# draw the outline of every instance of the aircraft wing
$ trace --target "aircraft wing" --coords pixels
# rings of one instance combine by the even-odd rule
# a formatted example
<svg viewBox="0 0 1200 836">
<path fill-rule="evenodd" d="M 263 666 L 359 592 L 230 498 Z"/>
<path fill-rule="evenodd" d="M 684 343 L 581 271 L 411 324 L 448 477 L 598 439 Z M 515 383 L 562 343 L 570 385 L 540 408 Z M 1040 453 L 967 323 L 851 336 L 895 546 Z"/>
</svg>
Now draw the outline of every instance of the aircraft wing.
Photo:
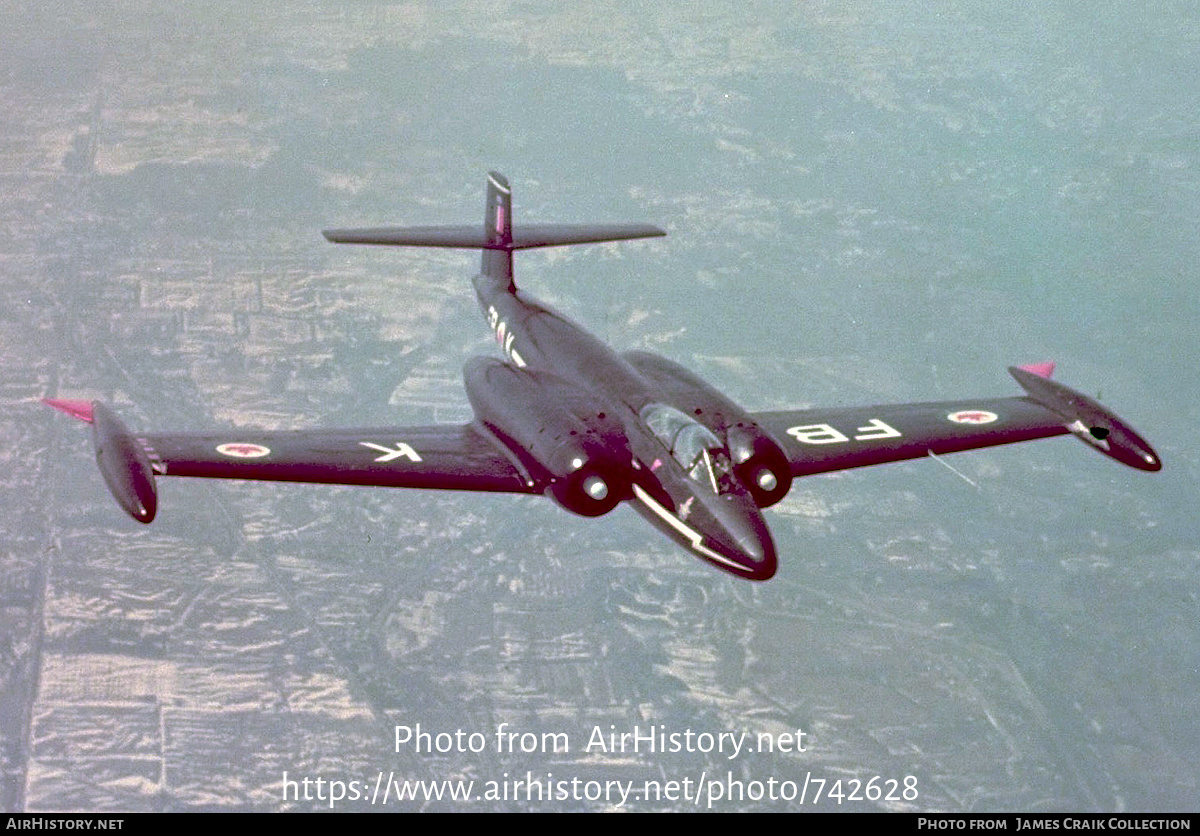
<svg viewBox="0 0 1200 836">
<path fill-rule="evenodd" d="M 1161 470 L 1161 460 L 1148 443 L 1129 425 L 1109 409 L 1088 396 L 1050 379 L 1055 365 L 1044 363 L 1008 369 L 1028 395 L 1020 397 L 965 400 L 862 407 L 766 412 L 751 416 L 783 445 L 794 476 L 798 476 L 956 452 L 1068 434 L 1074 435 L 1096 450 L 1130 467 L 1151 472 Z"/>
<path fill-rule="evenodd" d="M 794 477 L 955 452 L 1069 434 L 1070 430 L 1063 418 L 1026 397 L 1006 398 L 753 413 L 752 418 L 779 441 L 790 462 Z"/>
<path fill-rule="evenodd" d="M 541 493 L 546 486 L 543 480 L 530 474 L 505 445 L 476 424 L 354 429 L 281 431 L 233 430 L 209 433 L 170 433 L 134 434 L 101 402 L 46 399 L 47 404 L 91 425 L 98 466 L 114 498 L 135 519 L 148 524 L 155 516 L 157 504 L 156 476 L 181 476 L 516 493 Z"/>
<path fill-rule="evenodd" d="M 482 430 L 470 425 L 264 432 L 250 431 L 198 434 L 151 434 L 137 437 L 157 475 L 264 480 L 519 493 L 539 493 L 541 487 Z"/>
</svg>

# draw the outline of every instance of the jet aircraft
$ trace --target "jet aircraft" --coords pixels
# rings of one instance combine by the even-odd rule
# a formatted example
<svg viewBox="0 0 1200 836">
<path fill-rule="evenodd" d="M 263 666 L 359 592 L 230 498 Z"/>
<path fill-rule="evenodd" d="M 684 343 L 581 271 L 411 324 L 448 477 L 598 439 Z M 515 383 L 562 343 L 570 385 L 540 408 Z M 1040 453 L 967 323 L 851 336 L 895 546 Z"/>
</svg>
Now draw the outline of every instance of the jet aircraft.
<svg viewBox="0 0 1200 836">
<path fill-rule="evenodd" d="M 218 431 L 210 433 L 132 433 L 105 403 L 49 398 L 44 402 L 92 425 L 96 458 L 105 482 L 118 503 L 134 519 L 147 524 L 156 517 L 158 476 L 187 476 L 551 495 L 560 506 L 585 517 L 600 517 L 624 501 L 676 543 L 719 568 L 746 579 L 767 580 L 777 572 L 777 551 L 762 511 L 785 497 L 795 477 L 1069 434 L 1128 466 L 1151 472 L 1161 469 L 1160 457 L 1129 425 L 1092 399 L 1051 379 L 1051 362 L 1010 368 L 1024 396 L 859 407 L 749 412 L 676 362 L 642 350 L 618 353 L 566 317 L 537 301 L 513 283 L 513 253 L 521 249 L 662 236 L 663 230 L 647 225 L 513 224 L 510 185 L 495 171 L 487 176 L 485 219 L 482 225 L 342 229 L 323 232 L 331 243 L 482 249 L 481 270 L 472 283 L 503 358 L 474 357 L 464 367 L 464 385 L 475 418 L 467 424 L 293 431 Z"/>
</svg>

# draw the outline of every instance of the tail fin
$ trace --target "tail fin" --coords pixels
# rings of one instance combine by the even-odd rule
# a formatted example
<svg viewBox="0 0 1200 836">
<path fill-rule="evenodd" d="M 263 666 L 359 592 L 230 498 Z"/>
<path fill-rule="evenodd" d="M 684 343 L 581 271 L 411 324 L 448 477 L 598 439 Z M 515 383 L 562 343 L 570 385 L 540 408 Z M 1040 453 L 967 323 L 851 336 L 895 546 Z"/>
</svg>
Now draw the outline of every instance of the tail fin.
<svg viewBox="0 0 1200 836">
<path fill-rule="evenodd" d="M 512 212 L 511 205 L 511 190 L 507 180 L 503 175 L 493 171 L 488 173 L 487 181 L 487 200 L 485 214 L 485 230 L 488 248 L 507 249 L 513 248 Z"/>
<path fill-rule="evenodd" d="M 513 249 L 513 238 L 511 200 L 511 190 L 505 176 L 493 171 L 488 173 L 484 226 L 484 233 L 487 243 L 481 258 L 481 273 L 496 283 L 507 287 L 510 291 L 515 290 L 512 255 Z"/>
<path fill-rule="evenodd" d="M 484 250 L 482 272 L 490 277 L 507 282 L 512 287 L 512 251 L 531 248 L 612 241 L 663 236 L 666 232 L 655 226 L 643 224 L 534 224 L 512 225 L 511 190 L 506 179 L 500 173 L 490 172 L 488 176 L 486 209 L 483 228 L 468 225 L 364 228 L 324 230 L 323 236 L 331 242 L 396 246 L 415 246 L 478 249 Z"/>
</svg>

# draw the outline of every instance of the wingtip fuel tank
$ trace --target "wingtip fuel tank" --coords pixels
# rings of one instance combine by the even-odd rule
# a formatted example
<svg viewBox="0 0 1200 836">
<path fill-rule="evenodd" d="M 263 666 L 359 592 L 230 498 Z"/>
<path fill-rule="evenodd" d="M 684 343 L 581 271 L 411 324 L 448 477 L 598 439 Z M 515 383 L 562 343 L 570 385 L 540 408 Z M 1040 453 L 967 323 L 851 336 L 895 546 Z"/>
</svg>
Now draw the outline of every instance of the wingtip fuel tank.
<svg viewBox="0 0 1200 836">
<path fill-rule="evenodd" d="M 42 402 L 91 425 L 97 463 L 105 482 L 116 501 L 133 519 L 147 524 L 153 521 L 157 507 L 157 494 L 153 468 L 145 451 L 114 412 L 98 400 L 94 402 L 47 398 Z"/>
<path fill-rule="evenodd" d="M 1066 428 L 1090 446 L 1110 457 L 1133 468 L 1153 472 L 1161 469 L 1162 463 L 1157 453 L 1130 425 L 1093 399 L 1049 378 L 1054 368 L 1053 362 L 1020 367 L 1010 367 L 1009 372 L 1025 390 L 1032 400 L 1061 417 Z"/>
</svg>

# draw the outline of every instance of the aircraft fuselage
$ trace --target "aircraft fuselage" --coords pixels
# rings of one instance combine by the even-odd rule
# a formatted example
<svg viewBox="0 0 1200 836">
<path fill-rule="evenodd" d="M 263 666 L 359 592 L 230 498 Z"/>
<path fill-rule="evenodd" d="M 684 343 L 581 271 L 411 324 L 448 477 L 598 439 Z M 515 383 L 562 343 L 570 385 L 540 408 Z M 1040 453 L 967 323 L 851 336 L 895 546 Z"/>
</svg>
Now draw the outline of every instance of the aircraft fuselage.
<svg viewBox="0 0 1200 836">
<path fill-rule="evenodd" d="M 747 578 L 764 580 L 776 573 L 776 549 L 760 508 L 732 471 L 728 446 L 699 422 L 672 407 L 667 396 L 625 358 L 571 320 L 492 276 L 482 272 L 474 281 L 479 304 L 510 369 L 492 374 L 527 377 L 529 387 L 545 392 L 544 402 L 534 396 L 524 400 L 508 423 L 528 423 L 526 428 L 490 424 L 484 396 L 473 386 L 472 367 L 468 366 L 467 387 L 480 418 L 521 456 L 529 453 L 529 436 L 563 431 L 565 443 L 583 448 L 572 460 L 586 467 L 590 440 L 601 448 L 595 457 L 606 459 L 601 481 L 591 481 L 593 492 L 616 492 L 615 501 L 630 500 L 634 509 L 675 542 L 721 568 Z M 697 451 L 698 460 L 672 453 L 669 438 L 690 434 L 704 440 L 688 449 Z M 581 425 L 563 430 L 549 413 L 560 405 Z M 657 416 L 658 432 L 646 420 Z M 567 506 L 581 514 L 590 512 Z M 664 418 L 670 429 L 661 429 Z"/>
</svg>

